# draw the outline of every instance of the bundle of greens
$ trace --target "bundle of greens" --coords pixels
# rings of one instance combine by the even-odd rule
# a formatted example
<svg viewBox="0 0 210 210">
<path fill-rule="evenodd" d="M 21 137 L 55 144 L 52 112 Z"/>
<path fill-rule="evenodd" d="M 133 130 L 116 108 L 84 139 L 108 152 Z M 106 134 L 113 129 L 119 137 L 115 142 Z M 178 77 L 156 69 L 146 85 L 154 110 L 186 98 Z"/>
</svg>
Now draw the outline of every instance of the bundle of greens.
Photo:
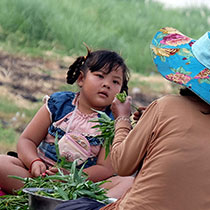
<svg viewBox="0 0 210 210">
<path fill-rule="evenodd" d="M 17 195 L 13 196 L 15 195 L 5 195 L 0 197 L 0 209 L 3 210 L 27 210 L 29 209 L 28 202 L 28 195 L 23 192 L 19 191 Z"/>
<path fill-rule="evenodd" d="M 19 179 L 25 183 L 23 188 L 42 188 L 51 189 L 51 191 L 38 191 L 38 194 L 54 198 L 56 198 L 64 200 L 74 200 L 80 197 L 88 197 L 101 201 L 102 201 L 108 198 L 105 195 L 106 191 L 102 188 L 100 188 L 100 185 L 104 183 L 105 181 L 95 183 L 91 182 L 93 181 L 87 180 L 87 176 L 83 171 L 84 164 L 82 168 L 78 170 L 76 167 L 76 161 L 74 161 L 71 166 L 70 174 L 65 175 L 62 171 L 62 170 L 58 168 L 58 173 L 54 175 L 47 176 L 41 177 L 42 176 L 35 178 L 30 178 L 12 177 Z"/>
<path fill-rule="evenodd" d="M 58 159 L 56 166 L 58 169 L 58 173 L 49 176 L 47 175 L 34 178 L 24 178 L 16 176 L 10 176 L 11 178 L 15 178 L 20 180 L 24 183 L 24 187 L 17 191 L 17 195 L 6 195 L 0 197 L 0 210 L 28 210 L 28 195 L 22 191 L 25 188 L 41 188 L 52 189 L 49 191 L 37 191 L 37 194 L 53 198 L 65 200 L 69 200 L 76 199 L 82 197 L 88 197 L 100 201 L 104 201 L 108 198 L 106 195 L 106 190 L 100 187 L 105 181 L 95 183 L 89 180 L 87 175 L 83 171 L 85 164 L 79 169 L 77 169 L 76 164 L 76 160 L 73 162 L 67 162 L 64 157 L 60 157 L 58 147 L 57 141 L 57 137 L 55 142 L 57 155 Z M 69 174 L 65 175 L 62 169 L 68 170 Z"/>
<path fill-rule="evenodd" d="M 124 91 L 121 93 L 116 94 L 116 98 L 122 103 L 124 103 L 126 99 L 127 95 L 125 91 Z"/>
<path fill-rule="evenodd" d="M 96 136 L 101 142 L 102 144 L 105 148 L 105 160 L 110 152 L 110 148 L 112 144 L 114 137 L 114 120 L 113 120 L 105 113 L 101 111 L 95 110 L 93 110 L 100 114 L 100 117 L 94 119 L 90 121 L 93 122 L 99 123 L 91 128 L 97 128 L 100 133 L 100 134 Z M 125 91 L 121 93 L 118 93 L 116 96 L 116 98 L 122 103 L 124 103 L 126 99 L 127 95 Z"/>
<path fill-rule="evenodd" d="M 105 149 L 105 159 L 106 159 L 110 151 L 110 148 L 112 144 L 114 137 L 114 120 L 111 119 L 106 113 L 101 111 L 95 110 L 96 112 L 100 114 L 100 117 L 97 118 L 90 121 L 90 122 L 94 122 L 99 123 L 92 127 L 93 128 L 97 128 L 100 133 L 100 134 L 96 136 L 101 142 L 101 143 Z"/>
</svg>

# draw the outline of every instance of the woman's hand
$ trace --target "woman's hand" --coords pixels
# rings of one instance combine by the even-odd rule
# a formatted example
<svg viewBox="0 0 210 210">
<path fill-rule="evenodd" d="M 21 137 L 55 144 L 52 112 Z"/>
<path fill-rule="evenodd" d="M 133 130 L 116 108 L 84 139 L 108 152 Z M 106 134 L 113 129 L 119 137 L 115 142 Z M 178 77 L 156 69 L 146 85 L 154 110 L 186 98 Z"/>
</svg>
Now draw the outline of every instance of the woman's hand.
<svg viewBox="0 0 210 210">
<path fill-rule="evenodd" d="M 137 111 L 136 110 L 133 114 L 133 119 L 136 121 L 138 121 L 146 108 L 147 107 L 141 106 L 140 106 Z"/>
<path fill-rule="evenodd" d="M 131 96 L 127 96 L 126 99 L 127 100 L 123 103 L 119 101 L 115 96 L 115 98 L 112 103 L 111 108 L 113 114 L 115 119 L 120 116 L 128 117 L 129 118 L 131 114 L 131 104 L 132 100 Z"/>
</svg>

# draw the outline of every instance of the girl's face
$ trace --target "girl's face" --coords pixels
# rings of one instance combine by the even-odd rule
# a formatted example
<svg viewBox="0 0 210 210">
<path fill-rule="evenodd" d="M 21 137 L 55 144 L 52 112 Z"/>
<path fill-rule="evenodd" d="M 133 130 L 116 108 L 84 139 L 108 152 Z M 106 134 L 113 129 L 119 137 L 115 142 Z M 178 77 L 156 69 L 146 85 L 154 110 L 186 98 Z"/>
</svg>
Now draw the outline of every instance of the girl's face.
<svg viewBox="0 0 210 210">
<path fill-rule="evenodd" d="M 81 106 L 86 107 L 87 110 L 93 108 L 98 110 L 102 110 L 106 107 L 111 104 L 116 94 L 119 93 L 122 87 L 123 81 L 123 73 L 121 68 L 112 71 L 108 74 L 103 70 L 93 72 L 89 71 L 88 71 L 85 76 L 82 72 L 77 81 L 78 85 L 81 87 L 80 92 L 79 108 L 81 108 Z"/>
</svg>

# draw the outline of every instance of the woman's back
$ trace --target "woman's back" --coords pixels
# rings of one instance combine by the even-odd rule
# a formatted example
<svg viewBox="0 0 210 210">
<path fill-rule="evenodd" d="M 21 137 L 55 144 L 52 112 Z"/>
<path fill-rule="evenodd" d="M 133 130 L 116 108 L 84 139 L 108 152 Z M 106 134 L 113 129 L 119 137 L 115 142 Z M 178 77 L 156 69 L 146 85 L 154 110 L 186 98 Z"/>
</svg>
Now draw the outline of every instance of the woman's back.
<svg viewBox="0 0 210 210">
<path fill-rule="evenodd" d="M 209 127 L 210 123 L 210 114 L 203 114 L 210 110 L 209 106 L 203 102 L 191 100 L 189 97 L 177 96 L 167 96 L 154 102 L 144 116 L 144 124 L 147 120 L 145 133 L 137 136 L 138 140 L 133 139 L 130 143 L 134 142 L 133 148 L 139 149 L 136 144 L 137 141 L 145 141 L 149 142 L 145 148 L 147 155 L 142 167 L 135 181 L 134 186 L 126 196 L 128 200 L 125 198 L 120 205 L 120 209 L 144 209 L 148 210 L 152 209 L 171 210 L 188 210 L 209 209 L 210 203 L 210 181 L 209 177 L 210 173 L 210 131 Z M 134 129 L 140 129 L 141 123 L 141 119 Z M 152 133 L 150 139 L 146 139 Z M 137 162 L 134 165 L 139 163 L 136 157 Z"/>
</svg>

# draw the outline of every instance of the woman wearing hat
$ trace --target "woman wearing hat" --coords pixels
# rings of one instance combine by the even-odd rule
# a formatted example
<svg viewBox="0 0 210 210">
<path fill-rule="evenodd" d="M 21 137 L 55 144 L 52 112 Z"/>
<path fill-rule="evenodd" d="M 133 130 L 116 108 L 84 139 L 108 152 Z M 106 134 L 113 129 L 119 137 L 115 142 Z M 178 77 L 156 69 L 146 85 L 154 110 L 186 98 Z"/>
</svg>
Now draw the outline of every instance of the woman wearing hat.
<svg viewBox="0 0 210 210">
<path fill-rule="evenodd" d="M 153 39 L 151 47 L 153 58 L 158 70 L 163 77 L 184 87 L 181 91 L 179 95 L 168 95 L 154 101 L 147 108 L 132 131 L 129 121 L 130 109 L 130 98 L 128 97 L 125 103 L 121 103 L 117 100 L 113 101 L 112 108 L 114 115 L 117 120 L 115 126 L 115 137 L 111 153 L 112 164 L 115 169 L 117 174 L 124 176 L 130 175 L 139 170 L 132 187 L 121 200 L 104 207 L 101 209 L 132 210 L 210 210 L 210 98 L 210 32 L 208 32 L 196 41 L 184 35 L 175 29 L 167 27 L 159 30 Z"/>
</svg>

